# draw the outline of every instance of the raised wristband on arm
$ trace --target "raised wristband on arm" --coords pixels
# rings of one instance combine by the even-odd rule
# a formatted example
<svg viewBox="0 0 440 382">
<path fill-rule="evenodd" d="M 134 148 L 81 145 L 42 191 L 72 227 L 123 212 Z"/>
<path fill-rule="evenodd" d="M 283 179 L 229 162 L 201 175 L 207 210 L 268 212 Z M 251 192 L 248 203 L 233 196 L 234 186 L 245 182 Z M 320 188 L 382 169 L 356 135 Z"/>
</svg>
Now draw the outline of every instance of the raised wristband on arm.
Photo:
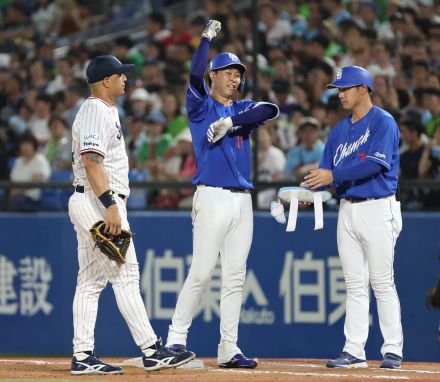
<svg viewBox="0 0 440 382">
<path fill-rule="evenodd" d="M 106 209 L 112 205 L 114 205 L 116 204 L 115 195 L 113 191 L 109 190 L 107 190 L 99 196 L 99 199 Z"/>
</svg>

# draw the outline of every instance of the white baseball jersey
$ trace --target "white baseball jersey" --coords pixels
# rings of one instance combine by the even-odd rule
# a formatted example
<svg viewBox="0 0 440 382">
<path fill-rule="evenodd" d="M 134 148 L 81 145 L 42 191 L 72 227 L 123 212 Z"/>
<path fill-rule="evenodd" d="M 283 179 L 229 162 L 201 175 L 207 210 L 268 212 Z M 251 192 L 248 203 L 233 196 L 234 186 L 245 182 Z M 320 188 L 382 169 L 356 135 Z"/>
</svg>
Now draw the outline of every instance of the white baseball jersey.
<svg viewBox="0 0 440 382">
<path fill-rule="evenodd" d="M 139 288 L 139 269 L 133 242 L 129 246 L 126 256 L 126 264 L 118 265 L 99 251 L 91 237 L 89 230 L 94 223 L 105 218 L 106 210 L 89 184 L 82 156 L 85 152 L 96 153 L 104 157 L 103 165 L 108 176 L 110 189 L 119 194 L 129 196 L 128 175 L 128 161 L 117 109 L 98 98 L 90 97 L 81 107 L 73 124 L 72 135 L 73 166 L 75 177 L 74 186 L 85 186 L 81 191 L 74 192 L 69 201 L 69 215 L 76 231 L 78 243 L 78 258 L 79 268 L 75 295 L 73 303 L 74 345 L 74 354 L 94 350 L 94 331 L 98 308 L 99 295 L 110 281 L 112 284 L 118 307 L 124 318 L 136 343 L 142 350 L 154 344 L 157 338 L 148 318 Z M 121 220 L 123 229 L 130 230 L 125 201 L 120 197 L 115 198 Z"/>
<path fill-rule="evenodd" d="M 74 186 L 80 185 L 88 187 L 88 181 L 86 172 L 81 155 L 89 152 L 98 154 L 104 157 L 104 166 L 108 176 L 110 189 L 119 194 L 129 196 L 128 174 L 129 166 L 125 146 L 124 138 L 122 132 L 117 108 L 96 97 L 91 96 L 84 103 L 79 110 L 72 127 L 73 170 L 75 175 Z"/>
</svg>

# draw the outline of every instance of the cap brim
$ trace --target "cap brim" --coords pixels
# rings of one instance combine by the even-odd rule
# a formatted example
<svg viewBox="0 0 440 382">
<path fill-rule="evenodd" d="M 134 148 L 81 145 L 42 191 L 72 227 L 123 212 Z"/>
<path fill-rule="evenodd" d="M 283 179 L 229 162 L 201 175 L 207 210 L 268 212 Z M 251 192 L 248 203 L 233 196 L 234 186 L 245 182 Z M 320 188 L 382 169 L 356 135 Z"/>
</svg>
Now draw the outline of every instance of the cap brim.
<svg viewBox="0 0 440 382">
<path fill-rule="evenodd" d="M 343 88 L 348 87 L 355 86 L 357 85 L 350 84 L 340 81 L 334 81 L 334 82 L 327 85 L 326 86 L 327 89 L 339 88 Z"/>
<path fill-rule="evenodd" d="M 212 70 L 220 70 L 225 69 L 231 67 L 236 67 L 242 74 L 246 71 L 246 67 L 242 64 L 235 63 L 233 64 L 229 64 L 219 67 L 218 67 Z"/>
<path fill-rule="evenodd" d="M 334 81 L 334 82 L 327 85 L 326 86 L 327 89 L 340 88 L 346 88 L 358 86 L 367 86 L 368 88 L 368 85 L 356 83 L 348 83 L 341 81 Z"/>
<path fill-rule="evenodd" d="M 129 72 L 133 70 L 135 67 L 135 65 L 133 64 L 123 64 L 122 66 L 122 70 L 121 68 L 120 73 L 124 73 L 124 74 Z"/>
</svg>

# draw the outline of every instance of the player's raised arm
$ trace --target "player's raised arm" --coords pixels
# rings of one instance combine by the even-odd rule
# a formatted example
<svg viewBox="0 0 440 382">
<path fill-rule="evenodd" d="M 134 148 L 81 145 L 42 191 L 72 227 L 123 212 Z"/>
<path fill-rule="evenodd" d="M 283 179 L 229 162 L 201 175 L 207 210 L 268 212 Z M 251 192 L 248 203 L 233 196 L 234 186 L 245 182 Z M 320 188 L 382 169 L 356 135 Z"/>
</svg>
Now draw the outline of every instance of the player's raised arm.
<svg viewBox="0 0 440 382">
<path fill-rule="evenodd" d="M 206 97 L 206 90 L 204 84 L 203 78 L 207 63 L 208 59 L 208 52 L 210 44 L 211 39 L 215 37 L 219 33 L 221 29 L 221 22 L 214 20 L 209 20 L 203 33 L 199 44 L 193 56 L 191 64 L 190 75 L 190 88 L 197 91 L 201 97 Z"/>
</svg>

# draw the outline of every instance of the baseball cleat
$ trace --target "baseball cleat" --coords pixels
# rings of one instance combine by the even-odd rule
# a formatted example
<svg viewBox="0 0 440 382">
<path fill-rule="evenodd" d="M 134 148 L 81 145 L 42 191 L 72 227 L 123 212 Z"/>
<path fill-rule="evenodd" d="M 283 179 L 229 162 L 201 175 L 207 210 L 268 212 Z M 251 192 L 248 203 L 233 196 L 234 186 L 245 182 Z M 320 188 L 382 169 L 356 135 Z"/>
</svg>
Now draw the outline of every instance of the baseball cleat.
<svg viewBox="0 0 440 382">
<path fill-rule="evenodd" d="M 223 363 L 219 363 L 218 366 L 225 368 L 255 368 L 257 365 L 257 361 L 248 358 L 242 354 L 239 353 L 234 356 L 230 361 Z"/>
<path fill-rule="evenodd" d="M 190 361 L 195 358 L 195 353 L 188 351 L 181 350 L 180 352 L 176 352 L 162 345 L 162 341 L 158 340 L 154 345 L 147 349 L 152 351 L 148 356 L 144 354 L 142 358 L 144 367 L 145 370 L 150 371 L 163 369 L 168 368 L 173 368 L 184 364 Z"/>
<path fill-rule="evenodd" d="M 340 356 L 338 358 L 329 360 L 327 361 L 326 366 L 329 368 L 337 368 L 335 367 L 344 368 L 367 368 L 368 366 L 366 360 L 364 360 L 357 358 L 346 352 L 342 352 Z"/>
<path fill-rule="evenodd" d="M 103 362 L 93 353 L 85 359 L 79 362 L 75 356 L 72 358 L 71 369 L 71 375 L 103 375 L 123 374 L 124 370 L 119 367 L 110 365 Z"/>
<path fill-rule="evenodd" d="M 387 353 L 384 355 L 384 359 L 380 367 L 380 368 L 391 369 L 400 369 L 401 365 L 402 357 L 392 353 Z"/>
<path fill-rule="evenodd" d="M 180 354 L 181 353 L 187 352 L 186 346 L 182 344 L 171 344 L 173 345 L 168 346 L 168 348 L 176 353 Z"/>
</svg>

